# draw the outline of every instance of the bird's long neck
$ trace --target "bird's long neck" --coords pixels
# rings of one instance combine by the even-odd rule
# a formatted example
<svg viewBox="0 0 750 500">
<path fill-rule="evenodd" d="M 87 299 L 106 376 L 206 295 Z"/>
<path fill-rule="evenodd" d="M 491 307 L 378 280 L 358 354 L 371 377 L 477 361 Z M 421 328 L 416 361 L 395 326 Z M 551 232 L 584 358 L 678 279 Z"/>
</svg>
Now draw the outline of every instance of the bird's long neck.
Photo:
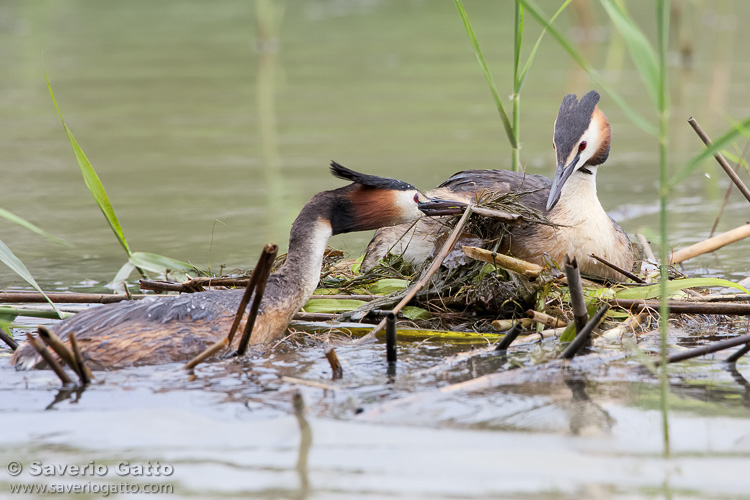
<svg viewBox="0 0 750 500">
<path fill-rule="evenodd" d="M 290 233 L 289 246 L 286 261 L 277 273 L 279 282 L 282 287 L 287 289 L 282 291 L 294 299 L 297 309 L 303 305 L 316 288 L 319 281 L 322 263 L 328 241 L 332 234 L 330 219 L 331 204 L 329 199 L 316 197 L 304 207 L 294 222 Z"/>
<path fill-rule="evenodd" d="M 549 215 L 552 222 L 563 225 L 575 225 L 589 218 L 608 217 L 602 206 L 597 194 L 596 181 L 597 167 L 588 166 L 589 174 L 579 171 L 574 173 L 567 181 L 563 187 L 559 202 Z"/>
</svg>

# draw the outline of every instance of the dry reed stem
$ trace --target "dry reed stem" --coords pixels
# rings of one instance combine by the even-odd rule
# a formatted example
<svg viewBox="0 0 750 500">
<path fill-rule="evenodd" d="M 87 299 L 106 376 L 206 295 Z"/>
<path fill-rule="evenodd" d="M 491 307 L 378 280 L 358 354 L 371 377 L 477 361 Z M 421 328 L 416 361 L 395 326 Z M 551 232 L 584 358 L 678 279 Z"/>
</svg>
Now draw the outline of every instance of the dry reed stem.
<svg viewBox="0 0 750 500">
<path fill-rule="evenodd" d="M 426 285 L 455 245 L 473 210 L 473 205 L 468 205 L 465 210 L 463 215 L 454 228 L 452 232 L 447 240 L 421 280 L 411 288 L 400 302 L 394 307 L 392 311 L 395 316 L 405 305 L 409 303 L 420 290 Z M 373 338 L 384 328 L 387 321 L 387 316 L 369 333 L 356 341 L 355 344 L 366 342 Z"/>
<path fill-rule="evenodd" d="M 590 256 L 599 262 L 616 271 L 636 283 L 643 284 L 647 282 L 632 273 L 594 254 L 590 254 Z"/>
<path fill-rule="evenodd" d="M 606 313 L 610 308 L 609 304 L 604 304 L 579 332 L 573 341 L 568 346 L 560 356 L 561 359 L 572 359 L 584 346 L 588 344 L 591 333 L 599 324 L 603 320 Z"/>
<path fill-rule="evenodd" d="M 94 378 L 92 373 L 86 364 L 82 354 L 74 332 L 70 332 L 69 337 L 74 360 L 78 368 L 79 376 L 82 385 L 87 385 Z"/>
<path fill-rule="evenodd" d="M 568 283 L 576 330 L 579 334 L 588 322 L 588 314 L 585 302 L 579 269 L 576 258 L 572 258 L 566 253 L 564 260 L 565 271 Z"/>
<path fill-rule="evenodd" d="M 677 362 L 701 356 L 736 346 L 750 343 L 750 335 L 745 335 L 730 339 L 716 342 L 696 348 L 670 355 L 667 362 L 670 363 Z M 656 360 L 655 363 L 658 367 L 661 360 Z"/>
<path fill-rule="evenodd" d="M 0 329 L 0 340 L 1 340 L 5 343 L 14 351 L 18 348 L 18 343 L 9 335 L 4 331 Z"/>
<path fill-rule="evenodd" d="M 635 236 L 640 244 L 642 245 L 644 253 L 645 258 L 649 261 L 657 264 L 658 260 L 653 252 L 653 251 L 647 238 L 643 234 L 637 233 Z"/>
<path fill-rule="evenodd" d="M 750 203 L 750 189 L 745 185 L 726 160 L 721 153 L 717 151 L 714 155 L 715 158 L 727 175 L 738 188 Z M 694 118 L 690 117 L 688 121 L 700 138 L 708 147 L 713 143 Z"/>
<path fill-rule="evenodd" d="M 550 328 L 555 328 L 564 327 L 568 324 L 564 321 L 552 316 L 545 313 L 534 310 L 529 310 L 525 312 L 534 322 L 540 323 Z"/>
<path fill-rule="evenodd" d="M 46 344 L 73 370 L 80 379 L 84 378 L 77 363 L 76 362 L 73 354 L 57 335 L 50 331 L 45 326 L 39 326 L 37 330 L 40 338 Z"/>
<path fill-rule="evenodd" d="M 30 333 L 26 336 L 29 343 L 40 355 L 55 373 L 61 381 L 63 385 L 68 385 L 72 384 L 72 381 L 54 357 L 44 345 Z"/>
<path fill-rule="evenodd" d="M 745 316 L 750 315 L 750 304 L 746 303 L 718 302 L 708 302 L 682 301 L 668 300 L 669 313 L 674 314 L 716 314 Z M 629 299 L 614 299 L 614 305 L 630 310 L 652 309 L 658 311 L 661 303 L 657 300 Z"/>
<path fill-rule="evenodd" d="M 343 369 L 341 364 L 333 347 L 330 347 L 325 350 L 325 355 L 327 359 L 332 370 L 332 379 L 336 380 L 342 378 L 343 374 Z"/>
<path fill-rule="evenodd" d="M 266 245 L 263 250 L 254 269 L 237 310 L 234 320 L 227 337 L 228 341 L 228 346 L 232 342 L 253 292 L 256 290 L 261 274 L 266 270 L 262 267 L 267 264 L 267 256 L 273 251 L 274 258 L 278 250 L 277 245 Z M 268 269 L 270 272 L 270 265 Z"/>
<path fill-rule="evenodd" d="M 543 270 L 542 266 L 502 254 L 498 254 L 485 249 L 467 246 L 463 246 L 462 249 L 465 255 L 473 259 L 487 262 L 523 275 L 529 278 L 537 278 Z"/>
<path fill-rule="evenodd" d="M 110 303 L 123 301 L 128 299 L 125 295 L 107 294 L 77 293 L 51 292 L 46 292 L 46 294 L 53 303 Z M 47 302 L 43 295 L 37 292 L 0 292 L 0 303 L 38 303 Z M 141 299 L 152 295 L 137 294 L 139 295 L 131 295 L 134 300 Z"/>
<path fill-rule="evenodd" d="M 510 319 L 496 320 L 492 321 L 491 325 L 495 330 L 502 331 L 508 330 L 512 328 L 517 324 L 524 328 L 532 326 L 536 322 L 532 319 L 528 318 L 521 318 L 519 319 Z"/>
<path fill-rule="evenodd" d="M 271 245 L 266 245 L 259 260 L 259 266 L 254 270 L 253 274 L 259 274 L 255 287 L 253 302 L 251 306 L 247 321 L 237 351 L 237 355 L 244 355 L 247 349 L 265 290 L 266 285 L 268 278 L 271 273 L 273 262 L 275 259 L 278 249 L 277 245 L 273 244 Z"/>
<path fill-rule="evenodd" d="M 183 366 L 184 369 L 189 370 L 194 368 L 201 363 L 229 345 L 228 338 L 224 338 L 217 342 L 203 351 Z"/>
<path fill-rule="evenodd" d="M 750 224 L 745 224 L 736 228 L 700 242 L 673 253 L 670 259 L 670 265 L 674 265 L 703 254 L 711 252 L 731 243 L 750 237 Z"/>
</svg>

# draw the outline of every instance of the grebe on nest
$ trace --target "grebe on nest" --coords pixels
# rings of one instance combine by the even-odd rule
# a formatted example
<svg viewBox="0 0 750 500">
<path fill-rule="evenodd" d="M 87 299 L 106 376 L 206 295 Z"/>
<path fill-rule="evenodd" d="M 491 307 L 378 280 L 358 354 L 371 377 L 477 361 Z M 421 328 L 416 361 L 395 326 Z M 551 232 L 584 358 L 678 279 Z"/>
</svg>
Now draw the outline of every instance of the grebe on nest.
<svg viewBox="0 0 750 500">
<path fill-rule="evenodd" d="M 532 262 L 543 264 L 545 253 L 561 265 L 566 254 L 576 257 L 581 273 L 622 282 L 624 276 L 589 256 L 594 254 L 628 271 L 632 268 L 635 260 L 631 242 L 617 223 L 606 214 L 596 194 L 596 175 L 598 166 L 604 163 L 609 155 L 611 135 L 609 122 L 597 106 L 599 94 L 592 90 L 579 101 L 575 95 L 569 94 L 563 99 L 554 127 L 553 143 L 557 165 L 554 181 L 542 176 L 504 170 L 469 170 L 456 173 L 427 196 L 474 204 L 485 195 L 522 191 L 519 201 L 543 214 L 553 225 L 525 224 L 512 228 L 499 224 L 497 237 L 503 237 L 499 251 Z M 391 250 L 416 265 L 420 265 L 433 254 L 437 242 L 445 231 L 444 223 L 438 219 L 422 218 L 413 226 L 403 225 L 384 228 L 378 231 L 368 246 L 361 268 L 364 272 L 371 268 Z"/>
<path fill-rule="evenodd" d="M 267 343 L 283 336 L 294 314 L 305 304 L 316 288 L 328 239 L 335 234 L 374 229 L 390 225 L 410 223 L 444 205 L 440 201 L 428 198 L 411 185 L 397 180 L 359 173 L 332 162 L 331 171 L 334 176 L 353 182 L 348 186 L 316 194 L 304 207 L 292 225 L 286 261 L 280 269 L 269 277 L 251 338 L 253 344 Z M 91 369 L 112 369 L 189 360 L 227 335 L 244 293 L 243 289 L 188 294 L 172 297 L 155 297 L 100 306 L 80 313 L 56 325 L 52 330 L 65 341 L 69 332 L 74 332 L 85 360 Z M 41 358 L 29 343 L 24 343 L 14 352 L 11 363 L 21 370 L 40 366 Z"/>
</svg>

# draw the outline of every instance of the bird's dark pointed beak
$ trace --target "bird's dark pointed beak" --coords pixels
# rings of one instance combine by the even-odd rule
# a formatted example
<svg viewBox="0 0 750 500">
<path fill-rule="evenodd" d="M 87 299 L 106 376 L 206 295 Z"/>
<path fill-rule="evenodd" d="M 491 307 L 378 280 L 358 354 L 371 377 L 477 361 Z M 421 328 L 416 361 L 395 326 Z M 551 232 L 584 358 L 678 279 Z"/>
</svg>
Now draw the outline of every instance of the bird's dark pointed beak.
<svg viewBox="0 0 750 500">
<path fill-rule="evenodd" d="M 551 210 L 558 202 L 560 198 L 563 186 L 573 172 L 579 159 L 578 153 L 568 165 L 558 164 L 550 191 L 546 206 L 547 211 Z"/>
<path fill-rule="evenodd" d="M 453 215 L 462 213 L 468 204 L 460 201 L 439 199 L 429 199 L 429 201 L 418 203 L 418 209 L 428 216 L 449 215 Z"/>
</svg>

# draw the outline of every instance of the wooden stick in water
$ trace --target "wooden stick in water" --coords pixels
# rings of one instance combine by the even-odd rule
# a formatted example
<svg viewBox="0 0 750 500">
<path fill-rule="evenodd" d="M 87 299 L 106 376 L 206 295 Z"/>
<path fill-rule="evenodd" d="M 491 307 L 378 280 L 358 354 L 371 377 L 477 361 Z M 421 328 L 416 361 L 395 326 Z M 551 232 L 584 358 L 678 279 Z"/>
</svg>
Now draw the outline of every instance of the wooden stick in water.
<svg viewBox="0 0 750 500">
<path fill-rule="evenodd" d="M 128 299 L 125 295 L 119 294 L 70 293 L 56 292 L 46 292 L 46 294 L 53 303 L 110 303 L 123 301 Z M 0 303 L 46 303 L 47 301 L 42 294 L 35 292 L 0 292 Z M 141 299 L 152 295 L 137 294 L 139 295 L 132 295 L 132 299 Z"/>
<path fill-rule="evenodd" d="M 74 358 L 73 354 L 58 336 L 43 326 L 39 326 L 37 330 L 40 338 L 76 373 L 79 378 L 83 378 L 79 368 Z"/>
<path fill-rule="evenodd" d="M 193 369 L 199 364 L 211 357 L 225 348 L 229 345 L 228 338 L 224 338 L 217 342 L 206 349 L 183 366 L 184 369 L 189 370 Z"/>
<path fill-rule="evenodd" d="M 469 246 L 465 246 L 461 248 L 467 256 L 473 259 L 483 261 L 518 273 L 530 278 L 537 278 L 543 270 L 542 266 L 502 254 L 498 254 L 485 249 Z"/>
<path fill-rule="evenodd" d="M 670 259 L 670 265 L 674 265 L 694 257 L 711 252 L 731 243 L 750 237 L 750 224 L 745 224 L 736 228 L 726 232 L 697 243 L 673 253 Z"/>
<path fill-rule="evenodd" d="M 667 362 L 670 363 L 681 361 L 701 356 L 736 346 L 750 343 L 750 335 L 745 335 L 722 341 L 712 343 L 707 345 L 670 355 Z M 657 366 L 661 363 L 659 359 L 654 362 Z"/>
<path fill-rule="evenodd" d="M 338 359 L 337 355 L 333 347 L 330 347 L 325 350 L 325 355 L 329 363 L 332 370 L 332 379 L 336 380 L 342 378 L 343 374 L 343 369 L 341 364 Z"/>
<path fill-rule="evenodd" d="M 587 344 L 592 331 L 603 319 L 610 306 L 608 304 L 604 304 L 596 313 L 592 319 L 581 329 L 575 338 L 560 356 L 561 359 L 570 359 L 574 357 L 583 346 Z"/>
<path fill-rule="evenodd" d="M 516 323 L 505 335 L 501 341 L 496 344 L 495 351 L 503 351 L 507 350 L 520 334 L 522 327 L 520 323 Z"/>
<path fill-rule="evenodd" d="M 265 282 L 271 269 L 273 261 L 278 250 L 278 246 L 274 244 L 270 244 L 265 246 L 251 277 L 238 307 L 236 315 L 227 337 L 215 343 L 196 356 L 183 366 L 184 369 L 191 370 L 204 361 L 222 350 L 231 344 L 243 316 L 248 303 L 254 291 L 258 290 L 258 286 L 263 276 L 263 290 L 259 291 L 261 299 L 265 286 Z M 260 300 L 256 292 L 256 298 L 259 306 Z M 251 315 L 254 324 L 255 318 Z M 254 301 L 253 307 L 257 306 Z M 245 334 L 240 343 L 242 344 Z M 249 342 L 249 333 L 248 338 L 246 342 Z M 255 311 L 257 316 L 257 307 Z M 251 331 L 253 325 L 250 325 Z"/>
<path fill-rule="evenodd" d="M 579 335 L 582 330 L 588 321 L 588 314 L 583 293 L 580 274 L 578 267 L 577 261 L 574 256 L 572 259 L 566 254 L 564 261 L 564 265 L 570 293 L 576 330 Z"/>
<path fill-rule="evenodd" d="M 387 362 L 394 365 L 397 361 L 397 351 L 396 347 L 397 339 L 396 318 L 393 313 L 390 313 L 386 318 L 386 346 Z"/>
<path fill-rule="evenodd" d="M 634 274 L 606 260 L 594 254 L 589 255 L 599 262 L 616 271 L 635 282 L 641 284 L 646 283 L 645 281 Z"/>
<path fill-rule="evenodd" d="M 85 363 L 74 332 L 70 332 L 69 337 L 71 345 L 71 349 L 74 357 L 74 360 L 78 368 L 79 376 L 82 385 L 87 385 L 94 378 L 92 372 Z"/>
<path fill-rule="evenodd" d="M 61 381 L 63 385 L 68 385 L 72 384 L 72 381 L 54 357 L 44 345 L 39 340 L 35 338 L 33 334 L 29 333 L 27 336 L 27 340 L 32 347 L 36 350 L 55 373 Z"/>
<path fill-rule="evenodd" d="M 469 204 L 466 208 L 463 215 L 454 228 L 450 236 L 445 243 L 427 271 L 420 281 L 412 287 L 402 300 L 395 306 L 392 312 L 395 315 L 426 285 L 455 245 L 473 210 L 473 206 Z M 375 337 L 385 326 L 387 318 L 384 318 L 372 331 L 355 342 L 355 344 L 363 343 Z"/>
<path fill-rule="evenodd" d="M 745 346 L 741 348 L 731 355 L 726 359 L 726 362 L 730 363 L 734 363 L 737 361 L 748 352 L 750 351 L 750 342 L 746 344 L 745 345 Z"/>
<path fill-rule="evenodd" d="M 738 188 L 750 203 L 750 189 L 745 185 L 726 160 L 721 153 L 717 151 L 714 155 L 717 161 L 732 181 Z M 712 142 L 711 140 L 692 116 L 688 120 L 689 123 L 701 139 L 707 146 L 711 146 Z"/>
<path fill-rule="evenodd" d="M 668 303 L 670 313 L 677 314 L 716 314 L 745 316 L 750 315 L 750 304 L 746 303 L 720 302 L 702 302 L 669 300 Z M 627 309 L 639 310 L 648 308 L 658 311 L 661 303 L 657 300 L 629 299 L 614 299 L 614 305 Z"/>
<path fill-rule="evenodd" d="M 549 315 L 545 313 L 533 310 L 526 310 L 527 317 L 528 316 L 535 321 L 544 325 L 550 328 L 566 327 L 566 322 L 555 317 Z"/>
<path fill-rule="evenodd" d="M 272 269 L 272 265 L 278 250 L 278 246 L 274 244 L 272 245 L 266 245 L 259 261 L 260 269 L 256 268 L 253 274 L 257 271 L 259 275 L 255 288 L 254 296 L 253 300 L 243 334 L 238 347 L 236 354 L 240 356 L 246 352 L 262 299 L 264 294 L 267 281 Z"/>
<path fill-rule="evenodd" d="M 0 329 L 0 340 L 1 340 L 11 348 L 11 350 L 15 351 L 18 347 L 18 343 L 9 335 L 4 331 Z"/>
<path fill-rule="evenodd" d="M 274 259 L 278 250 L 278 246 L 274 244 L 270 245 L 266 245 L 263 250 L 254 269 L 238 308 L 234 321 L 228 334 L 228 345 L 232 342 L 239 325 L 245 312 L 245 310 L 253 293 L 256 289 L 260 279 L 266 268 L 269 272 Z M 270 263 L 267 262 L 270 254 L 274 254 Z"/>
</svg>

